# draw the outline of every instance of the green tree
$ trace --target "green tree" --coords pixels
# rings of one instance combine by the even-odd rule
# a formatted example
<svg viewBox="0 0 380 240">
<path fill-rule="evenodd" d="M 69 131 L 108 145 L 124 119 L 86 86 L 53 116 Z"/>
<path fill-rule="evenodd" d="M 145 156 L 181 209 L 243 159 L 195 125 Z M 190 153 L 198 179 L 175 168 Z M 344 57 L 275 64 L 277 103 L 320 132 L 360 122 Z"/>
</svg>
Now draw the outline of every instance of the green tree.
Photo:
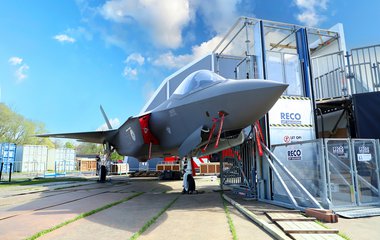
<svg viewBox="0 0 380 240">
<path fill-rule="evenodd" d="M 65 148 L 74 149 L 75 149 L 75 148 L 74 144 L 70 142 L 66 142 L 65 144 Z"/>
<path fill-rule="evenodd" d="M 112 161 L 117 162 L 118 160 L 122 160 L 125 158 L 121 155 L 119 155 L 115 150 L 111 155 L 111 157 L 110 157 Z"/>
<path fill-rule="evenodd" d="M 9 142 L 14 143 L 20 145 L 30 144 L 37 145 L 46 145 L 51 148 L 55 146 L 50 139 L 44 138 L 38 138 L 34 136 L 38 134 L 46 133 L 45 127 L 43 123 L 35 122 L 27 119 L 13 111 L 8 107 L 4 104 L 0 103 L 0 142 Z"/>
<path fill-rule="evenodd" d="M 99 154 L 103 153 L 103 147 L 101 144 L 87 143 L 80 143 L 76 148 L 77 155 L 78 154 L 88 155 L 93 154 Z"/>
<path fill-rule="evenodd" d="M 100 155 L 104 153 L 103 147 L 101 144 L 87 143 L 81 143 L 76 146 L 76 153 L 80 155 Z M 110 157 L 112 161 L 124 160 L 124 157 L 120 155 L 115 151 L 113 151 Z"/>
</svg>

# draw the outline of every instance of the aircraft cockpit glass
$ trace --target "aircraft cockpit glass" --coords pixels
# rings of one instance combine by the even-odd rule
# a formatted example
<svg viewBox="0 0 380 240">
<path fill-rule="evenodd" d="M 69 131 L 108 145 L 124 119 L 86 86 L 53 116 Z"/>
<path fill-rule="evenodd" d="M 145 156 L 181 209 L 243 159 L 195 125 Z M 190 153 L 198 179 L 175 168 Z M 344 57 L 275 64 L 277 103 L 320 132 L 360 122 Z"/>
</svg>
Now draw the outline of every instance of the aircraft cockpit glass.
<svg viewBox="0 0 380 240">
<path fill-rule="evenodd" d="M 179 95 L 183 95 L 194 91 L 200 88 L 204 88 L 205 87 L 210 86 L 219 82 L 225 81 L 226 79 L 209 70 L 201 70 L 193 73 L 186 77 L 183 81 L 177 88 L 174 92 L 173 94 Z"/>
</svg>

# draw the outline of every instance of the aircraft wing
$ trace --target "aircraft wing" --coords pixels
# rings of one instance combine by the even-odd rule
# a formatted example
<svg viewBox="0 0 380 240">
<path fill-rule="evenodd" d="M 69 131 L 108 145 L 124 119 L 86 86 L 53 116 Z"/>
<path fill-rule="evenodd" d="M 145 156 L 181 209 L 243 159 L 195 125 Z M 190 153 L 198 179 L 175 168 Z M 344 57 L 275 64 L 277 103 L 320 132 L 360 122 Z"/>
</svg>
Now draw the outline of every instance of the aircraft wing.
<svg viewBox="0 0 380 240">
<path fill-rule="evenodd" d="M 87 142 L 94 143 L 102 144 L 107 140 L 113 137 L 118 131 L 116 128 L 115 130 L 101 131 L 84 132 L 72 133 L 67 133 L 51 134 L 47 134 L 35 135 L 38 137 L 46 137 L 61 138 L 65 138 L 78 140 L 83 142 Z"/>
</svg>

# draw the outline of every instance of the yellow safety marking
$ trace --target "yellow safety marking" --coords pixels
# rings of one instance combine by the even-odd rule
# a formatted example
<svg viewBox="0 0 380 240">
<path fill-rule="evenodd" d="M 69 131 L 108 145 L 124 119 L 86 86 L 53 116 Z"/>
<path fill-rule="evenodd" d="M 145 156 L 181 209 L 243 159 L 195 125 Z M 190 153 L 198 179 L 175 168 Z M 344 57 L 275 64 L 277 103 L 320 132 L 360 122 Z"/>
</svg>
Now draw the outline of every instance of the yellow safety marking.
<svg viewBox="0 0 380 240">
<path fill-rule="evenodd" d="M 310 100 L 310 98 L 306 97 L 292 96 L 281 96 L 280 99 L 295 100 Z"/>
<path fill-rule="evenodd" d="M 311 124 L 270 124 L 270 127 L 313 127 L 313 125 Z"/>
</svg>

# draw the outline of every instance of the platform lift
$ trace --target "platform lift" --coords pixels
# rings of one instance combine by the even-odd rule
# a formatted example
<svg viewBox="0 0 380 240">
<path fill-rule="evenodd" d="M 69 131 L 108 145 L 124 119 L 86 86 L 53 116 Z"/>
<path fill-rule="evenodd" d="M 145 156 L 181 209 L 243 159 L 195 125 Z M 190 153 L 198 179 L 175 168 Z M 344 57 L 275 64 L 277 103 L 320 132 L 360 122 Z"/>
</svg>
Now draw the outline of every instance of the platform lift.
<svg viewBox="0 0 380 240">
<path fill-rule="evenodd" d="M 239 71 L 246 62 L 245 69 L 247 77 L 252 76 L 256 78 L 270 79 L 287 82 L 286 78 L 289 77 L 289 69 L 284 68 L 284 61 L 288 61 L 292 59 L 300 64 L 296 65 L 301 69 L 293 69 L 294 79 L 302 79 L 302 82 L 297 82 L 302 86 L 297 89 L 292 85 L 286 93 L 290 95 L 294 94 L 306 96 L 300 105 L 309 107 L 312 114 L 315 106 L 310 103 L 314 101 L 313 91 L 313 87 L 310 82 L 311 71 L 307 29 L 303 27 L 264 21 L 258 21 L 246 19 L 244 23 L 238 32 L 231 30 L 231 42 L 238 38 L 239 33 L 246 31 L 245 38 L 246 48 L 245 55 L 235 68 L 235 75 L 241 75 L 244 71 Z M 240 194 L 244 194 L 248 197 L 256 197 L 262 201 L 272 200 L 272 178 L 278 179 L 285 191 L 292 204 L 295 208 L 301 208 L 288 188 L 278 169 L 279 167 L 287 176 L 311 202 L 313 207 L 322 208 L 318 202 L 269 149 L 266 145 L 270 143 L 276 143 L 276 140 L 270 141 L 275 132 L 284 132 L 284 128 L 297 124 L 284 124 L 280 121 L 272 120 L 277 118 L 269 115 L 268 114 L 262 119 L 260 124 L 256 123 L 252 128 L 248 141 L 243 145 L 233 149 L 235 156 L 231 158 L 227 158 L 221 165 L 222 184 L 226 184 L 233 187 L 234 190 Z M 311 123 L 316 119 L 311 119 L 309 124 L 302 124 L 307 126 L 307 134 L 303 133 L 301 134 L 306 140 L 315 138 L 314 129 Z M 222 49 L 217 56 L 220 57 L 224 50 L 228 48 L 229 42 L 224 46 L 220 44 Z M 297 112 L 290 110 L 280 114 L 287 114 L 291 115 Z M 277 60 L 273 62 L 273 58 L 280 59 L 282 66 L 277 64 Z M 259 134 L 261 127 L 261 125 L 264 129 L 264 134 Z M 243 149 L 249 147 L 250 151 L 244 153 Z M 248 32 L 249 27 L 253 36 L 253 40 Z M 318 44 L 315 49 L 322 47 Z M 253 42 L 253 47 L 249 45 Z M 217 70 L 221 69 L 217 65 Z M 279 70 L 283 74 L 278 74 Z M 239 157 L 244 154 L 243 158 Z M 224 39 L 228 39 L 227 35 Z"/>
<path fill-rule="evenodd" d="M 293 106 L 296 110 L 304 108 L 309 109 L 310 122 L 300 122 L 296 124 L 285 124 L 281 121 L 276 122 L 276 117 L 270 113 L 257 124 L 252 127 L 253 131 L 248 135 L 248 140 L 243 145 L 233 148 L 234 156 L 222 159 L 221 168 L 222 187 L 230 187 L 236 192 L 245 196 L 293 208 L 302 209 L 306 207 L 325 208 L 331 208 L 339 206 L 341 199 L 347 198 L 352 207 L 356 204 L 363 205 L 363 197 L 360 192 L 361 188 L 372 193 L 366 194 L 368 204 L 377 203 L 379 196 L 379 187 L 374 185 L 358 173 L 357 166 L 361 164 L 355 157 L 361 155 L 358 145 L 364 145 L 363 149 L 371 148 L 374 167 L 372 173 L 379 175 L 377 161 L 379 143 L 374 140 L 367 141 L 359 140 L 347 140 L 347 144 L 342 148 L 341 143 L 337 140 L 324 139 L 326 132 L 326 126 L 318 123 L 318 115 L 324 117 L 326 113 L 335 113 L 338 117 L 328 135 L 335 134 L 345 118 L 352 122 L 353 115 L 351 101 L 347 96 L 354 87 L 361 89 L 362 83 L 347 84 L 346 79 L 358 74 L 349 73 L 345 77 L 344 41 L 338 33 L 304 28 L 297 26 L 274 26 L 278 23 L 260 21 L 252 21 L 245 25 L 253 28 L 255 54 L 250 54 L 249 47 L 233 72 L 240 77 L 247 70 L 247 76 L 253 75 L 257 78 L 277 80 L 270 68 L 270 54 L 277 54 L 282 60 L 294 56 L 298 57 L 302 82 L 303 91 L 297 93 L 304 97 L 293 97 L 291 92 L 286 93 L 291 95 L 279 100 L 284 102 L 296 99 L 299 105 L 289 103 L 279 107 Z M 313 145 L 312 149 L 318 153 L 314 156 L 309 156 L 312 166 L 316 179 L 302 182 L 295 176 L 297 169 L 290 169 L 284 165 L 287 161 L 283 159 L 290 156 L 277 155 L 280 147 L 301 148 L 304 145 Z M 274 43 L 266 42 L 266 37 L 272 33 L 264 28 L 277 28 L 274 33 L 278 35 L 278 29 L 285 29 L 290 34 L 283 34 L 283 38 Z M 306 130 L 299 129 L 296 136 L 285 135 L 282 127 L 290 127 L 287 132 L 292 131 L 293 125 L 298 125 Z M 273 48 L 285 48 L 296 50 L 297 54 L 284 56 L 283 52 L 273 52 Z M 310 186 L 304 185 L 312 181 L 316 182 L 319 193 L 310 192 Z M 216 63 L 222 62 L 218 58 L 223 58 L 222 53 L 228 46 L 229 42 L 217 56 Z M 258 138 L 257 127 L 263 127 L 262 134 L 266 139 Z M 327 92 L 331 95 L 328 100 L 320 98 Z M 239 71 L 244 62 L 249 65 L 244 71 Z M 231 41 L 237 38 L 238 33 L 232 31 Z M 275 192 L 282 187 L 282 193 L 287 199 Z M 276 70 L 286 73 L 284 65 Z M 241 157 L 247 147 L 249 148 L 247 156 Z M 347 162 L 341 162 L 344 155 L 348 156 Z M 355 125 L 349 122 L 351 133 Z M 288 114 L 297 113 L 290 108 Z M 248 45 L 250 41 L 247 36 L 245 41 Z M 224 70 L 216 65 L 217 70 Z M 298 140 L 299 144 L 290 140 Z M 269 144 L 273 145 L 270 151 Z M 378 76 L 377 72 L 372 76 Z M 241 26 L 240 31 L 245 28 Z M 317 139 L 318 134 L 321 138 Z M 273 146 L 277 143 L 278 147 Z"/>
</svg>

